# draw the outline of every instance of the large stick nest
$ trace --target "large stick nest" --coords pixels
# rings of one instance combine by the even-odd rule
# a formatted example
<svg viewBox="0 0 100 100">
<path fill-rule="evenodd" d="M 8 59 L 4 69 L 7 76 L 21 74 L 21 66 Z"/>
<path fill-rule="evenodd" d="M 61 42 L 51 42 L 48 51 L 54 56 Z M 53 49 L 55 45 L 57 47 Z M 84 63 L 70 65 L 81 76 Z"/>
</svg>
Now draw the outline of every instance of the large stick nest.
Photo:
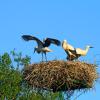
<svg viewBox="0 0 100 100">
<path fill-rule="evenodd" d="M 94 84 L 94 83 L 97 78 L 96 66 L 92 64 L 90 64 L 83 62 L 75 61 L 77 62 L 71 61 L 50 61 L 48 62 L 42 62 L 38 64 L 34 64 L 27 66 L 24 70 L 24 79 L 32 86 L 38 88 L 46 89 L 51 90 L 51 88 L 54 92 L 57 91 L 64 91 L 80 89 L 92 88 Z"/>
</svg>

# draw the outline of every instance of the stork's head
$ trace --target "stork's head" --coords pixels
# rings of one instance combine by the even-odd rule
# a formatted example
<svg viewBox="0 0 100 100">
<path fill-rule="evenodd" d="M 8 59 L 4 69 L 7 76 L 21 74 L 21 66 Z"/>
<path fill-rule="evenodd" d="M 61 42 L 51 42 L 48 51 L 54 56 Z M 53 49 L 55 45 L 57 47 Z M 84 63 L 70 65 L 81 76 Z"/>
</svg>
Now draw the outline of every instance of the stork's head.
<svg viewBox="0 0 100 100">
<path fill-rule="evenodd" d="M 68 40 L 63 40 L 62 42 L 62 46 L 64 50 L 66 49 L 67 41 Z"/>
<path fill-rule="evenodd" d="M 35 52 L 40 53 L 41 51 L 39 47 L 38 49 L 37 45 L 34 49 L 34 54 Z"/>
<path fill-rule="evenodd" d="M 37 51 L 38 47 L 36 47 L 38 46 L 34 47 L 34 53 Z"/>
<path fill-rule="evenodd" d="M 86 48 L 94 48 L 92 46 L 88 45 L 87 44 Z"/>
<path fill-rule="evenodd" d="M 67 43 L 67 40 L 64 39 L 63 42 L 66 43 Z"/>
</svg>

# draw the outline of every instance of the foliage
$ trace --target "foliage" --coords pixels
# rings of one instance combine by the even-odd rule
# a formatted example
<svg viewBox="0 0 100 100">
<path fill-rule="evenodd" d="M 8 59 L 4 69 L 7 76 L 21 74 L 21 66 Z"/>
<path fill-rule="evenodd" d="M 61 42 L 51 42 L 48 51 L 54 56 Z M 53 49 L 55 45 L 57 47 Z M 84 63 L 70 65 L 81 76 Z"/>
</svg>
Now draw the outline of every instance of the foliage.
<svg viewBox="0 0 100 100">
<path fill-rule="evenodd" d="M 10 54 L 6 52 L 2 55 L 0 55 L 0 100 L 64 100 L 64 95 L 60 92 L 55 93 L 47 91 L 45 91 L 37 89 L 33 89 L 33 87 L 31 87 L 27 84 L 23 78 L 23 68 L 29 64 L 30 64 L 30 62 L 31 58 L 28 56 L 26 55 L 24 58 L 21 52 L 17 53 L 16 52 L 15 50 L 14 50 L 10 52 Z"/>
<path fill-rule="evenodd" d="M 16 96 L 19 92 L 21 90 L 20 83 L 22 79 L 20 71 L 14 69 L 14 65 L 13 67 L 12 62 L 9 54 L 8 53 L 4 53 L 1 57 L 0 55 L 0 97 L 2 100 L 6 98 L 11 99 L 15 99 Z"/>
</svg>

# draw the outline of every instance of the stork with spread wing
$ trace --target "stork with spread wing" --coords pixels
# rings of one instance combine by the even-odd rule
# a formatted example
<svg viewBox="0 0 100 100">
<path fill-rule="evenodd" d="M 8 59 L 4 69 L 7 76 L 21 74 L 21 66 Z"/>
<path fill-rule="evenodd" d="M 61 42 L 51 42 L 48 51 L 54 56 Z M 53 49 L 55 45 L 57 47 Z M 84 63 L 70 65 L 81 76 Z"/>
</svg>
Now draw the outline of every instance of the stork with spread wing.
<svg viewBox="0 0 100 100">
<path fill-rule="evenodd" d="M 34 53 L 35 51 L 39 54 L 40 52 L 42 55 L 42 62 L 43 60 L 43 53 L 45 56 L 46 62 L 47 60 L 46 52 L 47 54 L 47 52 L 51 52 L 52 50 L 51 51 L 48 47 L 52 44 L 59 46 L 60 46 L 61 42 L 59 40 L 50 38 L 47 38 L 43 41 L 42 41 L 36 37 L 29 35 L 23 35 L 22 38 L 26 41 L 28 41 L 33 40 L 37 42 L 37 45 L 34 49 Z"/>
</svg>

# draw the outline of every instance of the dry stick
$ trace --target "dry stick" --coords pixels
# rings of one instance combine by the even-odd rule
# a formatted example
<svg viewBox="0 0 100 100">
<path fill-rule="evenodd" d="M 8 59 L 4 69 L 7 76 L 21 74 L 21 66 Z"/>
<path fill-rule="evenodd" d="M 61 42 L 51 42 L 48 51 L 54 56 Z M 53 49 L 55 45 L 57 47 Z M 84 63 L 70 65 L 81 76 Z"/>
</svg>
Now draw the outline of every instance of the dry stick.
<svg viewBox="0 0 100 100">
<path fill-rule="evenodd" d="M 58 81 L 61 83 L 58 86 L 58 88 L 56 84 L 55 84 L 54 85 L 56 85 L 56 89 L 57 89 L 62 86 L 65 82 L 64 81 L 66 81 L 68 85 L 68 89 L 69 87 L 71 90 L 71 85 L 74 90 L 73 86 L 76 85 L 78 85 L 77 80 L 81 81 L 82 79 L 85 80 L 86 80 L 88 86 L 89 83 L 93 84 L 90 82 L 94 81 L 93 79 L 95 79 L 96 75 L 94 74 L 96 74 L 95 69 L 93 66 L 94 65 L 79 62 L 75 63 L 77 62 L 67 62 L 59 61 L 55 62 L 51 62 L 40 64 L 33 65 L 32 64 L 33 68 L 29 70 L 31 72 L 27 72 L 25 76 L 26 76 L 26 80 L 33 85 L 36 86 L 41 86 L 41 88 L 45 87 L 48 88 L 52 88 L 51 85 L 53 85 L 53 82 L 54 84 L 56 80 L 57 81 Z M 74 77 L 76 82 L 73 82 L 73 81 Z M 86 76 L 84 76 L 84 72 L 85 73 L 87 73 L 87 74 L 85 74 Z M 89 82 L 88 80 L 87 82 L 88 78 L 90 78 Z M 67 64 L 65 65 L 63 65 L 63 63 Z M 78 86 L 74 86 L 77 88 L 78 88 Z M 88 70 L 89 71 L 89 75 L 88 75 Z M 86 78 L 87 75 L 89 76 Z M 39 75 L 40 77 L 38 80 Z M 93 74 L 91 73 L 92 71 L 93 73 Z M 92 77 L 94 78 L 92 79 L 91 77 Z M 31 81 L 32 80 L 32 81 L 33 82 L 29 82 Z M 82 83 L 79 84 L 82 85 Z M 32 79 L 32 78 L 33 76 L 33 80 Z M 40 79 L 43 78 L 42 80 Z M 52 79 L 53 77 L 53 81 Z M 71 81 L 70 79 L 71 77 Z M 30 80 L 28 80 L 29 78 Z M 63 82 L 61 82 L 62 80 Z M 62 69 L 63 68 L 65 69 Z M 85 72 L 84 71 L 85 69 Z M 32 73 L 33 72 L 35 73 Z M 42 84 L 39 84 L 40 83 Z M 69 95 L 70 97 L 70 94 Z"/>
</svg>

